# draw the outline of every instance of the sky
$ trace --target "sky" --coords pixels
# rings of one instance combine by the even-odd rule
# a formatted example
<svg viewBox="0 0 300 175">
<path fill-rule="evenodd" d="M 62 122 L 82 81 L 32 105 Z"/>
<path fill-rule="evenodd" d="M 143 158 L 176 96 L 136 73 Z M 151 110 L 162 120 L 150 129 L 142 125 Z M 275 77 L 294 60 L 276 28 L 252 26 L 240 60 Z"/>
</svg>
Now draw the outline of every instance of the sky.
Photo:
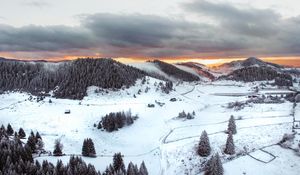
<svg viewBox="0 0 300 175">
<path fill-rule="evenodd" d="M 170 0 L 166 1 L 158 0 L 49 0 L 0 0 L 0 57 L 23 59 L 45 59 L 52 60 L 73 59 L 79 57 L 110 57 L 136 61 L 157 58 L 167 60 L 202 60 L 202 62 L 217 62 L 254 56 L 274 62 L 300 66 L 300 1 L 296 0 L 187 0 Z"/>
</svg>

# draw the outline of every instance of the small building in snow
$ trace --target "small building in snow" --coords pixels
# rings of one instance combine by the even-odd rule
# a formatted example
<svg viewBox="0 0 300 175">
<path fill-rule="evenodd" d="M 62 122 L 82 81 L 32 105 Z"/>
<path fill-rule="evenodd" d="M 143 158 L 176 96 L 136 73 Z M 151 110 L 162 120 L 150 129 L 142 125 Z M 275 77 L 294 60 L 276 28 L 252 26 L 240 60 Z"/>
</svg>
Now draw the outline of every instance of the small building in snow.
<svg viewBox="0 0 300 175">
<path fill-rule="evenodd" d="M 65 114 L 70 114 L 71 113 L 70 109 L 66 109 L 64 113 Z"/>
</svg>

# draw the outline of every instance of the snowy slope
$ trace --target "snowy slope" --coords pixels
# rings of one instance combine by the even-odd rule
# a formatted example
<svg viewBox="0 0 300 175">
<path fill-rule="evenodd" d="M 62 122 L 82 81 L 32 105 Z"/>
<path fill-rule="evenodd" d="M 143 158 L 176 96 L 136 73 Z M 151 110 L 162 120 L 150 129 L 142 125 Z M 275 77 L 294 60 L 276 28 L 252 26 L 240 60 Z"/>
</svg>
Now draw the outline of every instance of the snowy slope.
<svg viewBox="0 0 300 175">
<path fill-rule="evenodd" d="M 28 135 L 31 129 L 40 132 L 45 143 L 45 149 L 52 152 L 55 139 L 60 138 L 64 146 L 63 153 L 80 155 L 83 140 L 88 137 L 93 138 L 98 158 L 84 158 L 84 160 L 95 165 L 98 170 L 103 171 L 112 160 L 112 155 L 116 152 L 121 152 L 124 156 L 125 163 L 132 161 L 138 164 L 144 159 L 150 175 L 167 175 L 200 174 L 200 163 L 207 160 L 196 155 L 195 149 L 202 131 L 207 130 L 213 152 L 219 152 L 224 164 L 225 174 L 234 175 L 243 172 L 247 174 L 258 174 L 262 172 L 269 173 L 286 171 L 290 175 L 298 175 L 299 165 L 292 164 L 290 160 L 299 162 L 299 157 L 277 147 L 269 147 L 268 150 L 278 157 L 267 165 L 263 165 L 247 156 L 242 156 L 231 161 L 227 160 L 228 156 L 222 153 L 227 136 L 224 132 L 227 127 L 227 122 L 231 114 L 238 119 L 236 122 L 238 131 L 234 138 L 237 153 L 241 153 L 246 149 L 262 159 L 268 159 L 267 155 L 259 155 L 262 153 L 253 153 L 261 148 L 276 143 L 281 139 L 283 134 L 291 132 L 292 120 L 291 112 L 293 104 L 289 102 L 281 104 L 252 104 L 239 111 L 225 108 L 229 102 L 248 100 L 247 96 L 257 84 L 226 81 L 199 84 L 195 83 L 183 83 L 175 86 L 175 90 L 169 94 L 165 94 L 158 90 L 157 84 L 162 81 L 148 77 L 146 83 L 142 84 L 140 80 L 136 82 L 135 86 L 119 91 L 111 91 L 99 93 L 95 93 L 96 87 L 89 87 L 87 96 L 82 101 L 74 100 L 58 99 L 47 97 L 43 102 L 28 101 L 29 95 L 24 93 L 12 93 L 0 95 L 0 123 L 4 124 L 11 123 L 14 128 L 23 127 Z M 122 128 L 118 131 L 109 133 L 98 130 L 92 125 L 100 120 L 102 116 L 110 112 L 127 111 L 129 108 L 133 114 L 138 114 L 139 118 L 133 125 Z M 177 115 L 184 110 L 188 112 L 195 111 L 196 115 L 193 120 L 176 119 Z M 66 162 L 69 156 L 61 157 L 44 156 L 35 158 L 39 160 L 47 159 L 55 164 L 58 158 Z M 239 96 L 221 96 L 216 93 L 235 93 L 246 94 Z M 260 170 L 256 171 L 243 162 L 252 162 L 248 165 L 256 167 Z M 166 104 L 161 107 L 157 105 L 155 100 Z M 155 104 L 155 108 L 147 108 L 148 103 Z M 71 115 L 64 114 L 65 109 L 70 109 Z M 293 166 L 286 166 L 282 163 L 287 161 Z M 171 102 L 170 98 L 177 98 L 176 102 Z M 145 93 L 146 87 L 150 88 L 149 92 Z M 240 169 L 235 169 L 236 165 L 240 165 Z M 53 103 L 48 103 L 50 98 Z M 150 66 L 152 70 L 158 70 Z M 138 94 L 139 89 L 142 93 Z"/>
</svg>

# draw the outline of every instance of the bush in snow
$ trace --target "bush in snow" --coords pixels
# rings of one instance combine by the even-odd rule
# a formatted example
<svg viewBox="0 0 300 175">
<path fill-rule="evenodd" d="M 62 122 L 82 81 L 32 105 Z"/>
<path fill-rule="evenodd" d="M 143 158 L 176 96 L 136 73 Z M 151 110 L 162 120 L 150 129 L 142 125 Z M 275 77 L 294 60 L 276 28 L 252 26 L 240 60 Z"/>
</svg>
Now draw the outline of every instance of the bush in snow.
<svg viewBox="0 0 300 175">
<path fill-rule="evenodd" d="M 224 173 L 224 172 L 221 160 L 220 159 L 218 152 L 217 154 L 211 157 L 206 164 L 205 168 L 205 172 L 204 175 L 223 175 Z"/>
<path fill-rule="evenodd" d="M 244 108 L 246 104 L 246 103 L 235 101 L 237 102 L 232 102 L 228 103 L 227 108 L 229 109 L 233 109 L 237 111 L 238 111 Z"/>
<path fill-rule="evenodd" d="M 96 157 L 96 153 L 95 149 L 94 144 L 91 138 L 88 138 L 84 140 L 82 148 L 82 155 L 86 157 Z"/>
<path fill-rule="evenodd" d="M 233 136 L 231 132 L 229 132 L 227 140 L 226 145 L 224 152 L 225 153 L 231 155 L 235 154 L 235 148 L 233 138 Z"/>
<path fill-rule="evenodd" d="M 283 136 L 283 137 L 279 143 L 280 146 L 284 148 L 290 148 L 292 145 L 292 143 L 295 137 L 295 134 L 289 134 L 285 133 Z"/>
<path fill-rule="evenodd" d="M 198 145 L 197 151 L 198 155 L 203 156 L 208 156 L 210 154 L 211 150 L 209 139 L 207 134 L 205 130 L 204 130 L 201 135 L 199 144 Z"/>
<path fill-rule="evenodd" d="M 63 155 L 62 152 L 63 146 L 58 138 L 56 141 L 55 139 L 55 144 L 53 154 L 55 156 L 62 156 Z"/>
<path fill-rule="evenodd" d="M 234 118 L 232 114 L 229 120 L 227 132 L 229 133 L 230 131 L 232 134 L 236 134 L 237 132 L 236 128 L 235 119 Z"/>
</svg>

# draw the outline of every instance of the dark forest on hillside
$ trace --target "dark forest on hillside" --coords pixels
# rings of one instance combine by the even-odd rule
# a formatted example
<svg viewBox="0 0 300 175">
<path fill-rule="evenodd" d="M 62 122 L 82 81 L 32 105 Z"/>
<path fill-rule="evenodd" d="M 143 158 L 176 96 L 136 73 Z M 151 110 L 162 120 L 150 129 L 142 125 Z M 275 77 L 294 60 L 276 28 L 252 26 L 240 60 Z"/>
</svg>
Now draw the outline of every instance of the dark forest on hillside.
<svg viewBox="0 0 300 175">
<path fill-rule="evenodd" d="M 82 99 L 86 94 L 86 90 L 88 86 L 97 86 L 103 88 L 119 89 L 123 87 L 128 87 L 134 85 L 136 80 L 143 77 L 145 73 L 135 68 L 120 63 L 111 59 L 78 59 L 73 61 L 61 63 L 56 65 L 53 63 L 48 63 L 12 61 L 0 61 L 0 91 L 23 91 L 38 95 L 42 93 L 47 94 L 49 91 L 54 90 L 54 96 L 59 98 Z"/>
</svg>

